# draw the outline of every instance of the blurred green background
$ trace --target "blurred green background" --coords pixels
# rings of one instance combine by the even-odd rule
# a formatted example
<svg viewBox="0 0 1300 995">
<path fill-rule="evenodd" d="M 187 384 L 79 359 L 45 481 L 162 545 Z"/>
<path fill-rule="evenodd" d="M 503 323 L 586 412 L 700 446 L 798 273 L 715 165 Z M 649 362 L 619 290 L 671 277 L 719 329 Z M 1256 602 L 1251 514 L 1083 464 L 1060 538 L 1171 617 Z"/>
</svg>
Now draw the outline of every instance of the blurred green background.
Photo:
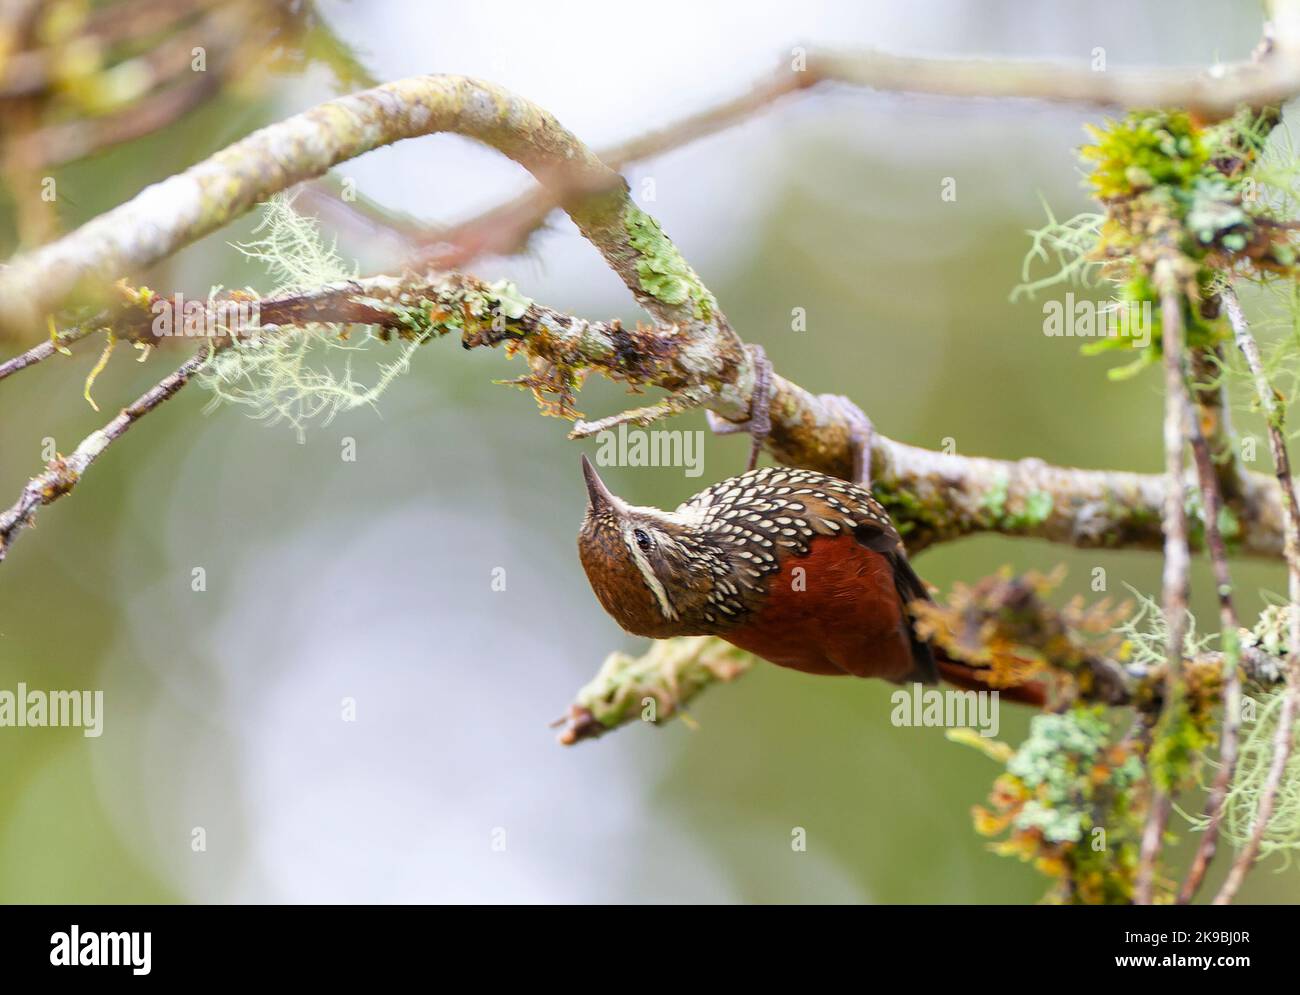
<svg viewBox="0 0 1300 995">
<path fill-rule="evenodd" d="M 429 344 L 378 405 L 310 428 L 303 443 L 287 425 L 263 426 L 191 389 L 142 422 L 13 548 L 0 581 L 0 687 L 104 688 L 105 732 L 0 729 L 0 899 L 7 901 L 493 901 L 1034 902 L 1047 885 L 1031 868 L 990 853 L 969 818 L 998 771 L 989 760 L 933 731 L 891 727 L 886 684 L 809 677 L 762 664 L 736 684 L 709 690 L 691 711 L 699 727 L 633 728 L 566 750 L 548 727 L 612 648 L 637 648 L 598 608 L 574 553 L 584 501 L 576 444 L 524 394 L 491 383 L 523 367 L 446 341 Z M 1159 374 L 1111 384 L 1107 359 L 1080 358 L 1076 342 L 1042 335 L 1042 300 L 1009 304 L 1031 227 L 1087 208 L 1075 155 L 1092 112 L 1024 103 L 958 102 L 829 88 L 784 103 L 734 129 L 628 171 L 633 190 L 685 252 L 746 340 L 763 343 L 779 372 L 812 390 L 851 394 L 891 438 L 966 453 L 1158 472 L 1161 467 Z M 376 78 L 457 71 L 497 81 L 544 105 L 595 147 L 641 133 L 745 88 L 797 44 L 1087 59 L 1102 46 L 1109 64 L 1199 64 L 1246 55 L 1260 32 L 1252 3 L 944 3 L 658 4 L 650 11 L 584 2 L 546 11 L 518 4 L 322 3 L 321 14 Z M 326 70 L 275 76 L 266 91 L 228 93 L 159 133 L 58 171 L 59 216 L 68 229 L 245 134 L 337 92 Z M 98 343 L 8 380 L 0 391 L 0 493 L 16 497 L 50 437 L 63 453 L 181 360 L 174 349 L 138 365 L 121 349 L 96 383 L 99 415 L 80 398 Z M 491 151 L 441 136 L 385 148 L 335 170 L 368 197 L 432 223 L 457 220 L 527 187 L 526 176 Z M 1157 556 L 1086 552 L 986 536 L 936 548 L 917 558 L 919 573 L 942 590 L 1010 564 L 1018 571 L 1069 566 L 1061 597 L 1088 592 L 1091 569 L 1105 567 L 1109 594 L 1159 590 Z M 638 318 L 628 295 L 564 218 L 557 217 L 522 259 L 481 259 L 471 269 L 553 306 L 592 317 Z M 256 223 L 251 216 L 144 275 L 147 285 L 200 297 L 214 284 L 270 289 L 267 277 L 232 248 Z M 673 506 L 705 484 L 743 469 L 745 441 L 709 439 L 702 480 L 673 469 L 610 469 L 609 485 L 636 503 Z M 1243 616 L 1286 585 L 1279 564 L 1238 563 Z M 1300 899 L 1300 871 L 1273 872 L 1258 870 L 1242 896 L 1258 903 Z M 339 252 L 370 271 L 389 249 L 339 228 Z M 628 404 L 618 388 L 592 381 L 579 400 L 588 416 Z M 1029 716 L 1008 706 L 1000 738 L 1018 743 Z M 1197 564 L 1197 612 L 1213 620 L 1208 570 Z M 0 230 L 12 233 L 12 201 L 31 192 L 7 190 Z M 791 852 L 793 828 L 807 830 L 807 853 Z M 790 330 L 793 307 L 807 309 L 807 331 Z M 507 591 L 491 591 L 493 568 L 507 569 Z M 342 699 L 356 700 L 356 722 L 341 721 Z M 190 589 L 193 568 L 206 570 L 206 592 Z M 956 179 L 956 202 L 940 199 L 944 178 Z M 666 427 L 704 429 L 696 415 Z"/>
</svg>

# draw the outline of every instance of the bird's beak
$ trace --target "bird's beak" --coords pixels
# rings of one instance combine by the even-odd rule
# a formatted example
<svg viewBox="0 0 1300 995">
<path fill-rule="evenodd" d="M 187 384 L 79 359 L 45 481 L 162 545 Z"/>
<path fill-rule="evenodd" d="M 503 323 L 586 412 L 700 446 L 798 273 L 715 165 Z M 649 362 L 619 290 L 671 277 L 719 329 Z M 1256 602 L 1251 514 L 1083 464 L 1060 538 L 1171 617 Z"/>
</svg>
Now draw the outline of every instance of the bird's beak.
<svg viewBox="0 0 1300 995">
<path fill-rule="evenodd" d="M 621 503 L 618 498 L 611 493 L 599 476 L 591 462 L 584 452 L 581 456 L 582 468 L 589 496 L 590 507 L 594 511 L 606 507 L 617 508 Z"/>
</svg>

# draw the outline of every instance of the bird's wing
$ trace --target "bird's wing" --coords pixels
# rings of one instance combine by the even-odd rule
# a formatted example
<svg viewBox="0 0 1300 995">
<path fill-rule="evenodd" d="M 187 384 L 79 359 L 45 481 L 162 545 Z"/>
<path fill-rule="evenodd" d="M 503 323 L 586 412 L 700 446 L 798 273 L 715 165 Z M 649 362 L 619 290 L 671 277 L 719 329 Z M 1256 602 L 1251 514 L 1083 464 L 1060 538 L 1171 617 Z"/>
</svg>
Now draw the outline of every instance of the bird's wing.
<svg viewBox="0 0 1300 995">
<path fill-rule="evenodd" d="M 908 607 L 917 600 L 931 601 L 929 591 L 910 563 L 896 533 L 891 535 L 867 525 L 855 530 L 855 536 L 862 545 L 884 556 L 890 563 L 896 590 L 904 611 L 914 667 L 904 682 L 917 681 L 928 684 L 939 683 L 938 669 L 930 645 L 918 637 Z"/>
</svg>

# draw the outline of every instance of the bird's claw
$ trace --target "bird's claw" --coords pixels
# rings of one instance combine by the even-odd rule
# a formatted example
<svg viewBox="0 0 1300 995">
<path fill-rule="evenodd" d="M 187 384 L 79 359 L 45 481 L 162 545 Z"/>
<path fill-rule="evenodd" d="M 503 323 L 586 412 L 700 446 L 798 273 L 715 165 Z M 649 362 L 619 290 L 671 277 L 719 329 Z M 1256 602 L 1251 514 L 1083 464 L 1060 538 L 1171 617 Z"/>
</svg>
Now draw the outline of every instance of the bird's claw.
<svg viewBox="0 0 1300 995">
<path fill-rule="evenodd" d="M 716 434 L 723 435 L 745 433 L 751 435 L 752 445 L 746 469 L 753 470 L 756 466 L 759 455 L 771 432 L 770 410 L 772 379 L 772 367 L 762 347 L 758 345 L 748 346 L 754 368 L 754 382 L 750 403 L 750 418 L 737 422 L 726 419 L 712 411 L 706 411 L 706 417 L 711 430 Z"/>
<path fill-rule="evenodd" d="M 743 421 L 732 421 L 706 409 L 706 416 L 710 429 L 717 435 L 745 433 L 751 436 L 752 442 L 747 470 L 755 469 L 759 455 L 771 432 L 772 366 L 761 346 L 752 344 L 748 346 L 754 367 L 754 383 L 751 395 L 749 418 Z M 870 488 L 874 428 L 869 416 L 845 395 L 823 394 L 818 396 L 823 405 L 847 424 L 853 456 L 853 481 Z"/>
<path fill-rule="evenodd" d="M 706 418 L 711 431 L 718 435 L 730 435 L 749 431 L 749 419 L 742 422 L 735 422 L 725 418 L 713 411 L 706 409 Z"/>
<path fill-rule="evenodd" d="M 870 489 L 871 481 L 871 467 L 874 437 L 874 427 L 870 419 L 860 407 L 847 397 L 842 395 L 822 394 L 818 399 L 841 418 L 848 426 L 853 459 L 853 481 Z"/>
</svg>

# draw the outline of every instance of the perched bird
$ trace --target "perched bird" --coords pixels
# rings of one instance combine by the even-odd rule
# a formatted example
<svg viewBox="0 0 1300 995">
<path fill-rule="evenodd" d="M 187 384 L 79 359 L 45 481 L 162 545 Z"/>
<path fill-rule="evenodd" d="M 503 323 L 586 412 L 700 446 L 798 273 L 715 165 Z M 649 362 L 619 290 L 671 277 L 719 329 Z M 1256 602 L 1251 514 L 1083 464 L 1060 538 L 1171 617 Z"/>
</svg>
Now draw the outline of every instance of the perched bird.
<svg viewBox="0 0 1300 995">
<path fill-rule="evenodd" d="M 907 606 L 930 595 L 911 566 L 898 534 L 882 506 L 861 486 L 815 471 L 782 467 L 757 468 L 710 486 L 673 511 L 629 505 L 609 491 L 586 456 L 581 459 L 590 502 L 578 537 L 580 560 L 601 606 L 629 633 L 658 638 L 692 635 L 715 635 L 772 663 L 813 674 L 877 677 L 898 683 L 948 681 L 966 688 L 988 689 L 976 668 L 949 659 L 917 636 Z M 1035 684 L 1001 690 L 1004 699 L 1042 704 L 1044 689 Z"/>
</svg>

